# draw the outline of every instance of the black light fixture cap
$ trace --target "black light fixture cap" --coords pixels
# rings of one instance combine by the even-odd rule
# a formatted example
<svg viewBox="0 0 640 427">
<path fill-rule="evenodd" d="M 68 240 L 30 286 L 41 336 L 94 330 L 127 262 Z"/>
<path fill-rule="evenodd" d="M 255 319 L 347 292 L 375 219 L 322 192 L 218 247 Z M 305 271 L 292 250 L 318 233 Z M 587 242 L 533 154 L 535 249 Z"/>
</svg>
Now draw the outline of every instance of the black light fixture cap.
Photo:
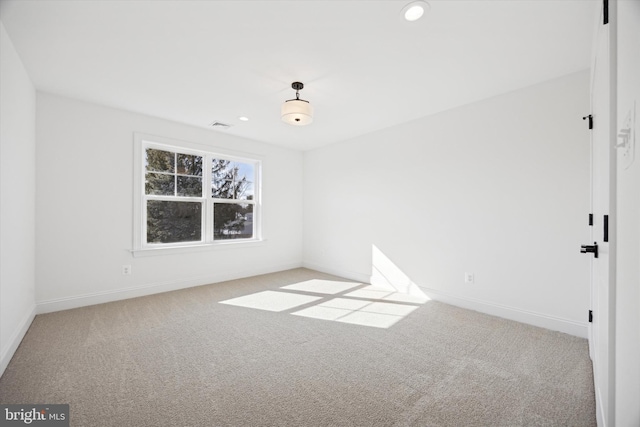
<svg viewBox="0 0 640 427">
<path fill-rule="evenodd" d="M 303 83 L 299 82 L 293 82 L 291 85 L 292 88 L 297 91 L 302 90 L 304 86 Z"/>
</svg>

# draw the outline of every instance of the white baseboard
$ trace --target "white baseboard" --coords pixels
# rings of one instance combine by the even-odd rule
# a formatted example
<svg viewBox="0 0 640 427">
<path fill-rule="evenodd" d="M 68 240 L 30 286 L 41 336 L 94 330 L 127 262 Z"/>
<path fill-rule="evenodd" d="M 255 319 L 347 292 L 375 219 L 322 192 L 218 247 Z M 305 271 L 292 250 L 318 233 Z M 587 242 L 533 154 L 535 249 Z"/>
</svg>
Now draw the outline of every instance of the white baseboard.
<svg viewBox="0 0 640 427">
<path fill-rule="evenodd" d="M 0 376 L 2 376 L 10 361 L 21 342 L 27 332 L 35 317 L 36 313 L 36 307 L 34 304 L 31 309 L 27 313 L 10 338 L 8 344 L 2 350 L 0 358 Z"/>
<path fill-rule="evenodd" d="M 302 267 L 302 263 L 291 263 L 257 269 L 245 269 L 241 271 L 219 274 L 186 278 L 175 281 L 158 282 L 127 288 L 93 293 L 47 300 L 38 302 L 36 312 L 40 314 L 111 302 L 121 300 L 177 290 L 214 283 L 288 270 Z"/>
<path fill-rule="evenodd" d="M 305 261 L 301 263 L 294 263 L 236 272 L 188 278 L 177 281 L 158 282 L 135 287 L 67 297 L 38 302 L 36 308 L 36 313 L 40 314 L 98 304 L 176 290 L 213 283 L 287 270 L 302 267 L 311 269 L 364 283 L 370 283 L 370 275 L 354 271 L 329 267 Z M 586 323 L 561 318 L 545 314 L 493 303 L 488 301 L 454 295 L 441 291 L 420 287 L 428 296 L 434 300 L 496 316 L 585 338 L 588 336 L 588 328 Z"/>
<path fill-rule="evenodd" d="M 588 335 L 588 330 L 587 323 L 580 322 L 536 312 L 498 304 L 478 299 L 451 295 L 447 293 L 426 288 L 420 287 L 427 295 L 434 300 L 443 302 L 460 307 L 511 320 L 564 333 L 586 339 Z"/>
<path fill-rule="evenodd" d="M 364 274 L 357 272 L 344 269 L 338 269 L 310 262 L 305 261 L 301 264 L 305 268 L 329 274 L 356 281 L 364 283 L 370 283 L 370 275 Z"/>
<path fill-rule="evenodd" d="M 588 338 L 588 324 L 545 314 L 493 303 L 478 299 L 453 295 L 449 293 L 424 287 L 418 285 L 423 292 L 431 299 L 452 305 L 519 322 L 584 338 Z M 370 283 L 370 275 L 347 270 L 342 270 L 304 261 L 303 267 L 349 279 L 365 283 Z"/>
<path fill-rule="evenodd" d="M 604 407 L 604 403 L 602 397 L 601 390 L 595 382 L 595 389 L 596 411 L 596 422 L 598 427 L 607 427 L 607 420 L 604 416 L 605 412 Z M 594 378 L 597 378 L 596 374 L 594 369 Z"/>
</svg>

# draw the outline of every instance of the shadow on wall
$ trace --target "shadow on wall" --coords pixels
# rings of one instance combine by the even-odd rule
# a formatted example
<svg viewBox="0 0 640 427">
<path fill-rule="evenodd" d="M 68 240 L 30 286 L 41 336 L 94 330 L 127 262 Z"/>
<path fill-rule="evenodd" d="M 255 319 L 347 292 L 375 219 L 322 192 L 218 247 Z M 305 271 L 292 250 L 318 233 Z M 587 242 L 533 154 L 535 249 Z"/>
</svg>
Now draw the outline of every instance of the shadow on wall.
<svg viewBox="0 0 640 427">
<path fill-rule="evenodd" d="M 372 249 L 372 267 L 371 284 L 330 280 L 314 279 L 280 287 L 276 290 L 263 291 L 219 302 L 223 304 L 269 311 L 287 313 L 298 316 L 378 328 L 389 328 L 430 299 L 394 264 L 374 245 Z"/>
</svg>

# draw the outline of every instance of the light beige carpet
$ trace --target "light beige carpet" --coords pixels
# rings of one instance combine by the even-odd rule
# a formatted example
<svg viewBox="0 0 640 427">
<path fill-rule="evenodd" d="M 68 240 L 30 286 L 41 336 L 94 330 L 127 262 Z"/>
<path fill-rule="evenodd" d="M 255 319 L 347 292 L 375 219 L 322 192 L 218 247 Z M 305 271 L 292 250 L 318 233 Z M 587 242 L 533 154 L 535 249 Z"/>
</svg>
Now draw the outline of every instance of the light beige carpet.
<svg viewBox="0 0 640 427">
<path fill-rule="evenodd" d="M 70 403 L 72 426 L 506 426 L 595 426 L 595 408 L 591 364 L 586 340 L 430 301 L 422 304 L 374 293 L 362 285 L 305 269 L 288 271 L 111 303 L 37 316 L 0 381 L 0 403 Z"/>
</svg>

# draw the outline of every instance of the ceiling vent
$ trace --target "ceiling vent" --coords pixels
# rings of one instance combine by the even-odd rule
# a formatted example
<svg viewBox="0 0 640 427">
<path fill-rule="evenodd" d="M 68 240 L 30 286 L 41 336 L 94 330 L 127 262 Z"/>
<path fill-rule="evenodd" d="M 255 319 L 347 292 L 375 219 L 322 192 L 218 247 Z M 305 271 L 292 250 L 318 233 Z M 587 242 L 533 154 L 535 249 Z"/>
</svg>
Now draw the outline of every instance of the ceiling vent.
<svg viewBox="0 0 640 427">
<path fill-rule="evenodd" d="M 216 121 L 213 122 L 209 124 L 213 129 L 220 130 L 228 130 L 231 126 L 231 125 Z"/>
</svg>

